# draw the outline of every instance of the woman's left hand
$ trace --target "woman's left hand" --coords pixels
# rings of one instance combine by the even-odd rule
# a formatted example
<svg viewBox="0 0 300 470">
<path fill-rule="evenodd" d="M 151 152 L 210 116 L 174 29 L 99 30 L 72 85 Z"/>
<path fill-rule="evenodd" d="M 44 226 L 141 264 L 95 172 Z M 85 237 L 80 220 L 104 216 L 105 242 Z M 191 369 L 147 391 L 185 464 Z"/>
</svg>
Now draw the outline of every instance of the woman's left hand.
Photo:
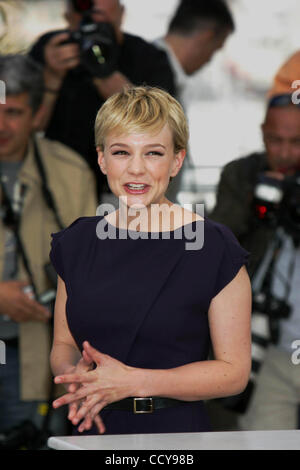
<svg viewBox="0 0 300 470">
<path fill-rule="evenodd" d="M 81 400 L 83 400 L 80 408 L 72 418 L 72 423 L 75 425 L 91 411 L 93 418 L 104 407 L 110 403 L 121 400 L 126 397 L 135 395 L 132 391 L 133 385 L 130 372 L 135 369 L 128 366 L 106 354 L 102 354 L 85 341 L 83 345 L 84 349 L 89 356 L 96 364 L 96 368 L 86 372 L 61 375 L 54 378 L 56 384 L 61 384 L 66 383 L 79 384 L 83 385 L 72 393 L 68 393 L 53 402 L 55 408 Z"/>
</svg>

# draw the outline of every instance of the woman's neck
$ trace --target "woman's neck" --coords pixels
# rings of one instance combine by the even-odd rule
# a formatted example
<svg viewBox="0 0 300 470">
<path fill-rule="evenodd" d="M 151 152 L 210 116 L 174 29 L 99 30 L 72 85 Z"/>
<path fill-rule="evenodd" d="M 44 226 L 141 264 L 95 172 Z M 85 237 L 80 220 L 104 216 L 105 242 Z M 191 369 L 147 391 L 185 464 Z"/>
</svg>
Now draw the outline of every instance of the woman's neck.
<svg viewBox="0 0 300 470">
<path fill-rule="evenodd" d="M 126 229 L 144 232 L 153 232 L 172 231 L 195 220 L 195 214 L 189 211 L 185 210 L 180 206 L 171 202 L 166 199 L 162 204 L 153 204 L 148 207 L 138 208 L 138 206 L 129 208 L 121 205 L 115 212 L 109 214 L 106 218 L 110 224 L 122 229 Z"/>
</svg>

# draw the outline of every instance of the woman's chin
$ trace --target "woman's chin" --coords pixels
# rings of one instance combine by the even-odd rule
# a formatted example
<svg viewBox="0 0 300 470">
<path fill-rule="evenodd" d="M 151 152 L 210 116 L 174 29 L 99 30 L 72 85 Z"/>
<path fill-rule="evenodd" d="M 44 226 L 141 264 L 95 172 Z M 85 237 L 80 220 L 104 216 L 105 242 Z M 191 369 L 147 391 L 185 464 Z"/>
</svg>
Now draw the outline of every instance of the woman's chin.
<svg viewBox="0 0 300 470">
<path fill-rule="evenodd" d="M 151 205 L 152 201 L 148 197 L 134 196 L 126 194 L 121 194 L 118 196 L 120 205 L 124 205 L 128 208 L 137 209 L 141 209 L 146 208 Z"/>
</svg>

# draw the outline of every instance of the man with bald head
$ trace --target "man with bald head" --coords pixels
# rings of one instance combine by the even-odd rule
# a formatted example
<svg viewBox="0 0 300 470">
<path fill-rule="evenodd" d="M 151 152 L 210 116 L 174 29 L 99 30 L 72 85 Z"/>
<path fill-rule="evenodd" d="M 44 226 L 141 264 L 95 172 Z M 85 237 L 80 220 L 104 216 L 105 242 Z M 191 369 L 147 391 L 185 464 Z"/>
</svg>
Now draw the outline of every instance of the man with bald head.
<svg viewBox="0 0 300 470">
<path fill-rule="evenodd" d="M 45 90 L 44 105 L 40 114 L 39 128 L 45 130 L 48 138 L 60 141 L 74 149 L 86 159 L 96 174 L 98 185 L 98 195 L 101 196 L 105 191 L 110 192 L 105 177 L 99 173 L 95 148 L 93 130 L 96 115 L 103 102 L 114 93 L 120 91 L 124 86 L 132 84 L 137 85 L 145 84 L 160 87 L 174 94 L 175 90 L 173 75 L 165 52 L 148 43 L 139 37 L 124 33 L 121 28 L 125 8 L 119 0 L 66 0 L 65 18 L 68 24 L 68 30 L 50 32 L 42 36 L 33 47 L 30 54 L 34 59 L 44 65 Z M 103 57 L 98 55 L 104 52 L 97 46 L 91 50 L 84 52 L 82 47 L 72 39 L 72 34 L 76 33 L 83 23 L 99 24 L 100 35 L 111 44 L 103 62 Z"/>
<path fill-rule="evenodd" d="M 250 397 L 246 411 L 239 419 L 239 425 L 243 430 L 298 429 L 298 414 L 300 382 L 299 366 L 291 359 L 295 353 L 295 341 L 300 339 L 300 292 L 299 288 L 300 270 L 300 222 L 299 218 L 300 192 L 300 151 L 300 107 L 292 103 L 291 95 L 275 95 L 269 102 L 264 122 L 261 126 L 265 150 L 233 161 L 224 167 L 218 187 L 216 205 L 209 217 L 230 227 L 236 235 L 243 247 L 251 253 L 250 262 L 248 267 L 255 293 L 263 293 L 264 298 L 271 298 L 270 307 L 262 306 L 262 311 L 255 306 L 254 311 L 264 313 L 269 329 L 270 343 L 264 343 L 265 333 L 260 327 L 254 330 L 257 336 L 253 336 L 253 356 L 252 371 L 256 376 L 254 390 Z M 281 212 L 268 212 L 268 200 L 273 195 L 273 205 L 280 189 L 286 197 L 290 194 Z M 265 199 L 266 203 L 255 204 L 255 196 L 259 194 L 257 190 L 259 181 L 266 183 L 259 195 Z M 265 359 L 259 359 L 255 352 L 259 344 L 260 351 L 265 351 Z M 246 395 L 235 398 L 235 408 L 238 409 Z M 276 321 L 274 308 L 275 304 L 280 306 L 277 311 L 279 317 Z M 265 276 L 263 272 L 269 272 L 270 276 Z M 272 248 L 276 241 L 276 251 Z M 286 185 L 290 181 L 289 190 Z M 271 258 L 274 264 L 269 264 Z M 269 271 L 266 266 L 272 266 Z"/>
</svg>

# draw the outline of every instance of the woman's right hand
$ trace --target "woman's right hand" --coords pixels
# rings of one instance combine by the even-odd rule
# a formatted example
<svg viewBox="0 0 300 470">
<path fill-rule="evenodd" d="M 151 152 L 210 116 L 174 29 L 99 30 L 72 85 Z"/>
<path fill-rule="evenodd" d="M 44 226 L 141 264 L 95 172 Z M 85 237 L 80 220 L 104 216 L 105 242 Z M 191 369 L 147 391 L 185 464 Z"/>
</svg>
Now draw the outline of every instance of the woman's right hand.
<svg viewBox="0 0 300 470">
<path fill-rule="evenodd" d="M 100 435 L 105 432 L 105 426 L 101 418 L 98 414 L 92 418 L 90 413 L 88 413 L 78 427 L 78 431 L 81 432 L 91 429 L 94 421 Z M 90 371 L 93 367 L 93 360 L 84 349 L 82 352 L 82 357 L 77 364 L 68 370 L 68 373 L 80 373 Z M 79 400 L 69 404 L 69 409 L 68 418 L 71 422 L 76 415 L 79 408 L 84 400 Z M 82 386 L 77 383 L 71 383 L 66 387 L 69 393 L 74 393 Z"/>
</svg>

